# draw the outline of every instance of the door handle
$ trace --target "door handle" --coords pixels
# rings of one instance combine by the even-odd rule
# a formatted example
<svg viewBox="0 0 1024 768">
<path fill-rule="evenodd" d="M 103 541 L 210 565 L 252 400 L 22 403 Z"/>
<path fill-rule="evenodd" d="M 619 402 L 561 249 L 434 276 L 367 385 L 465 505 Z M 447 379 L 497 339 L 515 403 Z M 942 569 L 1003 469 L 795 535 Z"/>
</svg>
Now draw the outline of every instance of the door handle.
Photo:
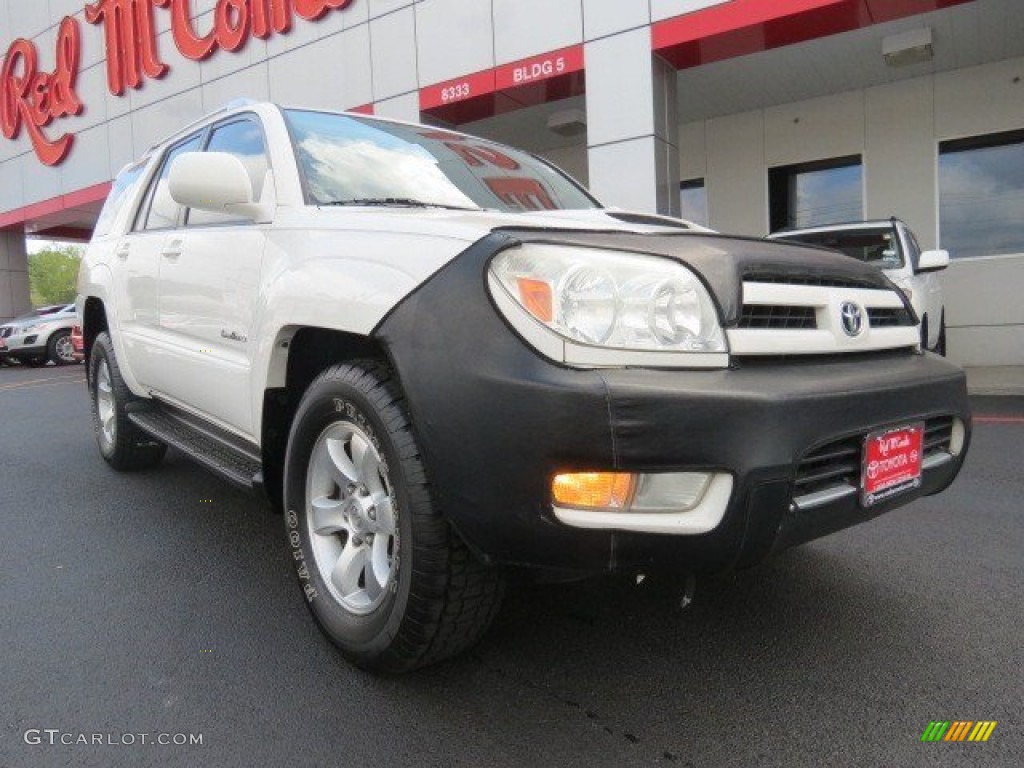
<svg viewBox="0 0 1024 768">
<path fill-rule="evenodd" d="M 116 249 L 116 254 L 117 258 L 123 261 L 127 259 L 130 253 L 130 244 L 125 244 Z"/>
<path fill-rule="evenodd" d="M 170 261 L 176 261 L 182 253 L 183 245 L 183 240 L 179 239 L 174 239 L 161 252 L 162 256 Z"/>
</svg>

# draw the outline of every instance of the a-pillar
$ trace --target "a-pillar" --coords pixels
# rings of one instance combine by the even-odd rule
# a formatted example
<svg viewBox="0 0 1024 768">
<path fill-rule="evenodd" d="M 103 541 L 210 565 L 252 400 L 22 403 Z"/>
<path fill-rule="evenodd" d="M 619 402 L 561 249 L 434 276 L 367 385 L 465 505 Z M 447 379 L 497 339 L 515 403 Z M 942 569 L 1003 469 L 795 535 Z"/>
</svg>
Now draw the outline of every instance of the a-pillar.
<svg viewBox="0 0 1024 768">
<path fill-rule="evenodd" d="M 588 140 L 589 187 L 605 205 L 670 215 L 679 215 L 679 138 L 676 70 L 651 52 L 650 29 L 645 26 L 585 43 Z"/>
<path fill-rule="evenodd" d="M 21 229 L 0 229 L 0 321 L 7 320 L 25 313 L 30 309 L 29 286 L 26 245 L 24 233 Z"/>
</svg>

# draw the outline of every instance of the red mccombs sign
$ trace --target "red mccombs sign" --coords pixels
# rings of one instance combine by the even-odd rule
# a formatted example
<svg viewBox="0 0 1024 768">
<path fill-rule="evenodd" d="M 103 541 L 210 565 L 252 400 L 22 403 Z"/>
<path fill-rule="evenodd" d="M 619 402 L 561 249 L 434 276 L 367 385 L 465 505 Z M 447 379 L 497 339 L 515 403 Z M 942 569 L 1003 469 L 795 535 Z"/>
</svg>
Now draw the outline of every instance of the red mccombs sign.
<svg viewBox="0 0 1024 768">
<path fill-rule="evenodd" d="M 265 39 L 291 31 L 295 17 L 309 21 L 321 20 L 329 11 L 348 9 L 355 0 L 217 0 L 212 30 L 202 32 L 195 27 L 192 0 L 100 0 L 85 6 L 86 22 L 104 28 L 108 88 L 115 96 L 122 96 L 128 88 L 139 89 L 147 79 L 162 79 L 171 69 L 160 59 L 156 20 L 158 9 L 171 13 L 172 39 L 183 57 L 202 62 L 218 51 L 239 52 L 251 38 Z M 54 71 L 46 71 L 40 66 L 38 46 L 26 39 L 17 39 L 9 46 L 0 75 L 0 128 L 7 139 L 16 140 L 24 128 L 40 161 L 49 166 L 59 165 L 67 156 L 75 139 L 70 132 L 51 140 L 45 130 L 55 119 L 82 114 L 84 107 L 75 90 L 80 65 L 81 49 L 80 21 L 70 16 L 62 20 L 57 37 Z"/>
<path fill-rule="evenodd" d="M 40 71 L 37 47 L 29 41 L 22 39 L 15 40 L 9 47 L 0 76 L 0 130 L 7 139 L 16 140 L 24 127 L 39 159 L 47 165 L 56 165 L 66 157 L 74 138 L 67 133 L 56 141 L 49 141 L 43 129 L 55 119 L 80 114 L 84 108 L 74 89 L 79 69 L 81 46 L 79 25 L 75 19 L 68 17 L 61 23 L 57 37 L 56 68 L 53 72 Z"/>
</svg>

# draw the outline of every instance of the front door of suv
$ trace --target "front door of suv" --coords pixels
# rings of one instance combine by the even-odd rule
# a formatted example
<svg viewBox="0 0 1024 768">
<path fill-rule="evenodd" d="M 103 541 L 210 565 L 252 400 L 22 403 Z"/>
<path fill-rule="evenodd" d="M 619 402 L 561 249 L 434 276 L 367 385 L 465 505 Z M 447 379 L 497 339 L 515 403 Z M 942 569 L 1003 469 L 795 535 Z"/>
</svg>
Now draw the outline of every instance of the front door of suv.
<svg viewBox="0 0 1024 768">
<path fill-rule="evenodd" d="M 253 419 L 250 392 L 251 365 L 257 342 L 252 331 L 257 311 L 262 261 L 268 228 L 246 219 L 191 209 L 184 212 L 184 223 L 164 247 L 160 262 L 160 332 L 166 343 L 167 366 L 158 386 L 160 392 L 246 436 L 252 437 Z M 256 200 L 273 198 L 265 139 L 258 119 L 244 115 L 213 127 L 206 138 L 205 151 L 228 152 L 240 158 L 250 175 Z"/>
</svg>

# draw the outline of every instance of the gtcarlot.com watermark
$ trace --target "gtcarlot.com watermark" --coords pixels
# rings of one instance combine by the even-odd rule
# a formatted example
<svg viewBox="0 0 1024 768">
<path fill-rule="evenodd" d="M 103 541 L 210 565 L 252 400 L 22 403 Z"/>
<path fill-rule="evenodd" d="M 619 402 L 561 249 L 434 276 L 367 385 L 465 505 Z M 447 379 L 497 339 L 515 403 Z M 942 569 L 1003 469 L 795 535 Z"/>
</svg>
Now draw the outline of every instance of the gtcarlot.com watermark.
<svg viewBox="0 0 1024 768">
<path fill-rule="evenodd" d="M 24 743 L 34 746 L 202 746 L 204 737 L 203 733 L 127 732 L 78 732 L 59 729 L 46 728 L 44 729 L 27 729 L 23 735 Z"/>
</svg>

